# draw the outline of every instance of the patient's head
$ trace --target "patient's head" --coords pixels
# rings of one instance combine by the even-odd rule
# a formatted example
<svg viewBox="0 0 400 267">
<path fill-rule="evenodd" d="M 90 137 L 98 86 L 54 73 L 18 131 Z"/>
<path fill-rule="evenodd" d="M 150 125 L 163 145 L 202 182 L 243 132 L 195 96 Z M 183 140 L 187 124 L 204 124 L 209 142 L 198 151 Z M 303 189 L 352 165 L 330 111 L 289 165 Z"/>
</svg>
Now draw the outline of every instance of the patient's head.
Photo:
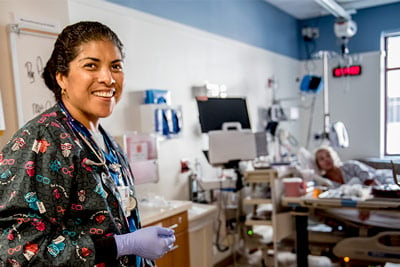
<svg viewBox="0 0 400 267">
<path fill-rule="evenodd" d="M 342 164 L 336 151 L 329 146 L 321 146 L 315 150 L 314 157 L 315 155 L 315 162 L 317 166 L 322 173 L 324 173 L 336 167 L 338 167 Z"/>
</svg>

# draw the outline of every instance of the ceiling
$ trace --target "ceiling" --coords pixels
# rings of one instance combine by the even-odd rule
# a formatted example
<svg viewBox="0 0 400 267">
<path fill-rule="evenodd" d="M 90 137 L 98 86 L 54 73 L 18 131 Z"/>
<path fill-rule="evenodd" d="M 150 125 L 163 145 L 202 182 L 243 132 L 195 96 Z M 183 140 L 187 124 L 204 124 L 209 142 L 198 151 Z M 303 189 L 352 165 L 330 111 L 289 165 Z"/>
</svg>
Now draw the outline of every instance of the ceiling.
<svg viewBox="0 0 400 267">
<path fill-rule="evenodd" d="M 313 0 L 264 0 L 273 5 L 294 17 L 298 19 L 304 19 L 313 18 L 330 14 Z M 400 0 L 334 0 L 351 14 L 358 9 L 372 7 L 391 3 L 400 2 Z"/>
</svg>

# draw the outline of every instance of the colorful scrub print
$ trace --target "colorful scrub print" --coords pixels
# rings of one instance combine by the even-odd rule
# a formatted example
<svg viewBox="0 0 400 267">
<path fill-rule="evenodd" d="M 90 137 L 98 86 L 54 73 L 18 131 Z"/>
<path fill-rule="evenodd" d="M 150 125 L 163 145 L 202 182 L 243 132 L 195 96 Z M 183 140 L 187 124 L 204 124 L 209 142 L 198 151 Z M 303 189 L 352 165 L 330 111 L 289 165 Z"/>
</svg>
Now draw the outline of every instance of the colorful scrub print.
<svg viewBox="0 0 400 267">
<path fill-rule="evenodd" d="M 116 234 L 128 233 L 130 230 L 128 221 L 122 209 L 117 187 L 106 166 L 101 164 L 94 154 L 68 124 L 67 116 L 62 110 L 59 104 L 57 104 L 29 122 L 10 139 L 0 154 L 0 266 L 95 266 L 95 253 L 94 240 Z M 133 176 L 122 150 L 112 138 L 108 136 L 114 146 L 125 179 L 134 196 Z M 119 258 L 112 266 L 137 266 L 136 256 Z M 140 228 L 137 206 L 129 216 L 136 228 Z M 145 266 L 152 263 L 143 261 L 140 265 Z"/>
</svg>

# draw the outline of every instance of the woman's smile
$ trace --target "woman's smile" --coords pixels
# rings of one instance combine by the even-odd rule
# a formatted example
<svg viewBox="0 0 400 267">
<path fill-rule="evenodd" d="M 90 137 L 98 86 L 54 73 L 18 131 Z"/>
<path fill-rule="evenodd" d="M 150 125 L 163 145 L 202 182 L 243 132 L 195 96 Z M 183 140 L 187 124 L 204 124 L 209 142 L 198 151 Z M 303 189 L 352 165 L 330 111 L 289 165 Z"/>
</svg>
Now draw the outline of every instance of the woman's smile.
<svg viewBox="0 0 400 267">
<path fill-rule="evenodd" d="M 79 47 L 79 53 L 75 59 L 70 62 L 69 67 L 69 73 L 65 75 L 58 74 L 57 80 L 61 88 L 65 88 L 65 92 L 62 96 L 62 100 L 64 104 L 73 117 L 90 129 L 92 124 L 96 129 L 100 118 L 108 117 L 112 112 L 116 104 L 120 100 L 123 89 L 124 77 L 122 55 L 116 46 L 110 41 L 97 40 L 84 43 Z"/>
<path fill-rule="evenodd" d="M 115 93 L 115 90 L 105 90 L 103 91 L 96 91 L 92 92 L 92 94 L 99 97 L 110 98 L 114 97 Z"/>
</svg>

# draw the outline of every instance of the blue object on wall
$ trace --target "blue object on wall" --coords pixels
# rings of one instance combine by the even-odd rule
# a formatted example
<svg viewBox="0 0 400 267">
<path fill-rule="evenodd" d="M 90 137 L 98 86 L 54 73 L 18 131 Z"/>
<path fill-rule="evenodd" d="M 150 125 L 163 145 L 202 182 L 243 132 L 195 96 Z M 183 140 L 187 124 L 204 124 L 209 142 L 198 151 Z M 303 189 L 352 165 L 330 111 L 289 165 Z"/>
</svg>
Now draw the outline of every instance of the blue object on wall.
<svg viewBox="0 0 400 267">
<path fill-rule="evenodd" d="M 302 92 L 309 93 L 318 93 L 323 87 L 323 80 L 321 76 L 307 75 L 305 75 L 302 80 L 300 85 L 300 89 Z"/>
<path fill-rule="evenodd" d="M 159 89 L 147 89 L 145 92 L 145 96 L 144 103 L 147 104 L 171 104 L 170 101 L 170 94 L 169 90 Z"/>
<path fill-rule="evenodd" d="M 181 110 L 178 108 L 174 108 L 165 106 L 155 109 L 154 113 L 155 127 L 154 131 L 168 138 L 177 136 L 181 133 L 182 125 L 182 121 Z"/>
</svg>

